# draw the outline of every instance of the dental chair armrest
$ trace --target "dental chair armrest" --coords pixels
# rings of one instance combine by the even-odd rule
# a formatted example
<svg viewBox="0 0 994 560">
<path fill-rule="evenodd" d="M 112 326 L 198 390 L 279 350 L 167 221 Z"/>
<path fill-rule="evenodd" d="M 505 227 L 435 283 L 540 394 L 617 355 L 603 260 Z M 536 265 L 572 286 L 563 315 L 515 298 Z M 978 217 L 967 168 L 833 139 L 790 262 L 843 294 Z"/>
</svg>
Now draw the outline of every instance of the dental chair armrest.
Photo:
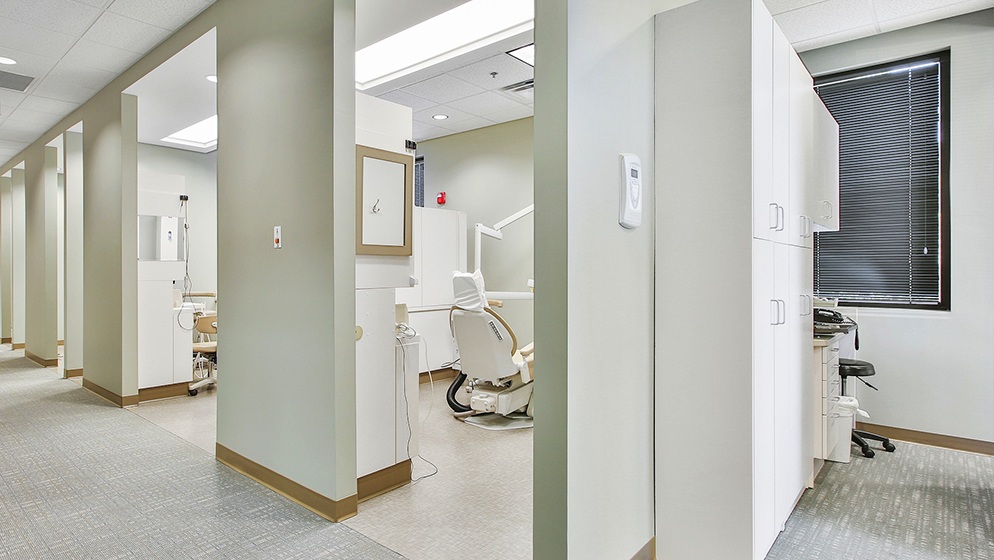
<svg viewBox="0 0 994 560">
<path fill-rule="evenodd" d="M 528 383 L 534 380 L 534 354 L 531 353 L 524 357 L 523 361 L 518 363 L 519 372 L 521 379 L 524 383 Z"/>
<path fill-rule="evenodd" d="M 503 308 L 503 300 L 498 300 L 488 299 L 487 302 L 488 306 L 492 307 L 493 308 Z"/>
<path fill-rule="evenodd" d="M 522 356 L 528 357 L 534 353 L 534 342 L 532 342 L 523 347 L 519 350 Z"/>
</svg>

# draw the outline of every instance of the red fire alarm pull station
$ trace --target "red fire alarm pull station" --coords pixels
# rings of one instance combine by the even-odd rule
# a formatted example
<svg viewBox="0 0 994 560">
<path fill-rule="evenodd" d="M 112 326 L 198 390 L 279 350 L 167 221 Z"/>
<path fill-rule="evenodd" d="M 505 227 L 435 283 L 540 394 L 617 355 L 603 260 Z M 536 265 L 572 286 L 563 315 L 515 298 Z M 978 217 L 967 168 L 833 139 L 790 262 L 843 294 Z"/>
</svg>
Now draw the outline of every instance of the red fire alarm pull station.
<svg viewBox="0 0 994 560">
<path fill-rule="evenodd" d="M 443 191 L 437 194 L 436 201 L 438 205 L 445 205 L 446 201 L 446 193 L 447 192 Z"/>
</svg>

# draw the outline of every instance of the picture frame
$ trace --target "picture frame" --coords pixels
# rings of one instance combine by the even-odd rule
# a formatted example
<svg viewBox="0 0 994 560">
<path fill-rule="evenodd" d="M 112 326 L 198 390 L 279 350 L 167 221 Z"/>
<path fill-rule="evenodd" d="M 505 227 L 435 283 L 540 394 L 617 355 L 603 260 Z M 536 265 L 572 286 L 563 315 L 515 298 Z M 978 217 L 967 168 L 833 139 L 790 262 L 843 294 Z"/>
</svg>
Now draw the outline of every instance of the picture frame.
<svg viewBox="0 0 994 560">
<path fill-rule="evenodd" d="M 356 145 L 356 255 L 412 256 L 414 191 L 413 187 L 414 167 L 414 155 L 398 153 L 360 145 Z"/>
</svg>

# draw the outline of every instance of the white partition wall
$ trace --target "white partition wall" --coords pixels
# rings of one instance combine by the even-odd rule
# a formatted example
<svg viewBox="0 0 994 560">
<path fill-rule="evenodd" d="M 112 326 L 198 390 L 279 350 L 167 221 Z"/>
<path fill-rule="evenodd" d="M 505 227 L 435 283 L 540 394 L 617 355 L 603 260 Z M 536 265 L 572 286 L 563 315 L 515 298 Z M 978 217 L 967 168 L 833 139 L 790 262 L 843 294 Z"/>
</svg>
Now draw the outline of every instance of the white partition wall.
<svg viewBox="0 0 994 560">
<path fill-rule="evenodd" d="M 65 273 L 64 363 L 65 375 L 70 377 L 83 375 L 83 207 L 83 173 L 82 134 L 77 132 L 65 132 L 65 139 L 65 262 Z"/>
<path fill-rule="evenodd" d="M 27 151 L 26 166 L 25 212 L 26 244 L 26 302 L 25 313 L 26 323 L 25 356 L 38 363 L 47 366 L 58 365 L 58 338 L 57 241 L 58 151 L 56 147 L 45 146 Z"/>
</svg>

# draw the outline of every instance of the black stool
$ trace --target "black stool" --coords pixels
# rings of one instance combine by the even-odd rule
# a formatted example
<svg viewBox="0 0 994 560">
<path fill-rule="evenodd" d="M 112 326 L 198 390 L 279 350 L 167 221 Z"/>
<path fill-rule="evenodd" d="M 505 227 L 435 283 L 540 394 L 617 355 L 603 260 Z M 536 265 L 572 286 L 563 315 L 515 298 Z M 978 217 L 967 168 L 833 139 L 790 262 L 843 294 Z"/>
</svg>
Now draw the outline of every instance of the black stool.
<svg viewBox="0 0 994 560">
<path fill-rule="evenodd" d="M 839 362 L 842 394 L 846 395 L 846 379 L 850 376 L 854 377 L 869 387 L 874 390 L 879 390 L 862 378 L 875 375 L 875 370 L 871 363 L 859 360 L 840 358 Z M 872 458 L 875 454 L 866 441 L 868 439 L 882 442 L 884 450 L 892 453 L 896 448 L 888 438 L 869 432 L 853 429 L 852 434 L 852 442 L 858 445 L 865 457 Z"/>
</svg>

